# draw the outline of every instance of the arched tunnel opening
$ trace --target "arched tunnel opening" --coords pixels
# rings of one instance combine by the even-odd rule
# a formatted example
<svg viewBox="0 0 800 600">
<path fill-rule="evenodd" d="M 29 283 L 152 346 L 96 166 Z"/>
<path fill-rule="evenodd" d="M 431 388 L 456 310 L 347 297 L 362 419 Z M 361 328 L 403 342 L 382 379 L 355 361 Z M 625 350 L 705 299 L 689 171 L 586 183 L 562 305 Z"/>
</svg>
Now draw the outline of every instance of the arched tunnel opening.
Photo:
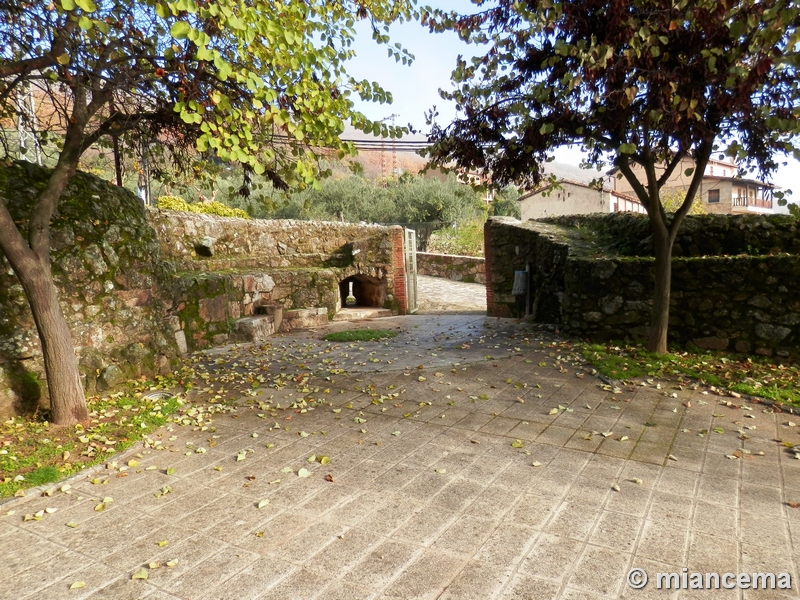
<svg viewBox="0 0 800 600">
<path fill-rule="evenodd" d="M 383 308 L 386 298 L 386 281 L 365 275 L 356 274 L 343 280 L 339 283 L 340 299 L 340 304 L 342 308 L 348 307 L 368 307 Z M 346 301 L 350 291 L 350 285 L 351 281 L 353 285 L 353 295 L 357 302 L 353 305 L 348 305 Z"/>
</svg>

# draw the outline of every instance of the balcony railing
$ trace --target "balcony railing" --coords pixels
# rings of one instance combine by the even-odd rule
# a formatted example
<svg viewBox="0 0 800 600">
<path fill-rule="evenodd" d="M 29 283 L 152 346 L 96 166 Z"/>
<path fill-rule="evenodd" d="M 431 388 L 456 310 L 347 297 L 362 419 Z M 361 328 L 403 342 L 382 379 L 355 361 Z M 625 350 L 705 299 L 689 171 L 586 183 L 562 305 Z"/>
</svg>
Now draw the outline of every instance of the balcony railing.
<svg viewBox="0 0 800 600">
<path fill-rule="evenodd" d="M 732 203 L 733 207 L 754 207 L 772 209 L 773 204 L 771 199 L 741 197 L 732 197 Z"/>
</svg>

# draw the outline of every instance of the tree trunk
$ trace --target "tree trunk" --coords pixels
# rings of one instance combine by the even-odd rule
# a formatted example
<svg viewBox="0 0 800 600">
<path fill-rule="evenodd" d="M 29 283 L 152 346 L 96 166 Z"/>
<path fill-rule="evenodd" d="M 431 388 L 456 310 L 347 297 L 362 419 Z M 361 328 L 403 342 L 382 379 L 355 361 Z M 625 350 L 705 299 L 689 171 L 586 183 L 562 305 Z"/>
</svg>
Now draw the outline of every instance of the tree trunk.
<svg viewBox="0 0 800 600">
<path fill-rule="evenodd" d="M 26 294 L 37 329 L 42 348 L 51 409 L 51 421 L 57 425 L 72 425 L 88 419 L 88 412 L 71 335 L 58 299 L 58 292 L 49 269 L 35 260 L 21 271 L 15 271 Z"/>
<path fill-rule="evenodd" d="M 24 238 L 8 210 L 4 198 L 0 197 L 0 249 L 6 257 L 24 290 L 37 328 L 42 349 L 51 408 L 51 422 L 56 425 L 73 425 L 88 418 L 85 396 L 81 381 L 71 333 L 64 317 L 58 298 L 58 292 L 52 277 L 50 261 L 50 220 L 60 197 L 76 169 L 79 156 L 79 136 L 70 136 L 68 130 L 61 156 L 44 190 L 40 194 L 28 222 L 28 241 Z"/>
<path fill-rule="evenodd" d="M 669 321 L 671 281 L 672 251 L 672 241 L 667 231 L 657 231 L 658 227 L 654 227 L 654 236 L 655 267 L 654 272 L 655 280 L 650 332 L 647 347 L 649 352 L 662 353 L 667 353 L 667 337 Z"/>
</svg>

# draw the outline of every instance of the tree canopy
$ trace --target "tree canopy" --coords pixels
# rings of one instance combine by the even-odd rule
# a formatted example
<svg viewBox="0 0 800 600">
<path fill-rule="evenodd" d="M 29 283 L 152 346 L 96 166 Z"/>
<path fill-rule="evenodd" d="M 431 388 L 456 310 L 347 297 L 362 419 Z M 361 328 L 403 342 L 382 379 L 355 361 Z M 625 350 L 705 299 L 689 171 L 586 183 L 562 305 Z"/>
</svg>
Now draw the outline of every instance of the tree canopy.
<svg viewBox="0 0 800 600">
<path fill-rule="evenodd" d="M 135 132 L 130 139 L 145 138 L 163 149 L 211 151 L 218 159 L 239 161 L 258 174 L 266 173 L 280 186 L 310 183 L 317 174 L 315 155 L 323 148 L 352 154 L 354 148 L 338 139 L 348 118 L 359 129 L 397 136 L 398 130 L 370 121 L 353 109 L 353 94 L 370 101 L 387 102 L 392 97 L 376 83 L 355 80 L 345 72 L 357 18 L 370 18 L 376 40 L 387 43 L 388 23 L 412 17 L 411 6 L 403 0 L 282 2 L 217 0 L 127 0 L 120 2 L 88 0 L 56 0 L 50 4 L 1 0 L 0 45 L 5 49 L 0 60 L 0 118 L 26 121 L 29 117 L 22 103 L 28 89 L 43 103 L 37 128 L 29 124 L 35 136 L 70 136 L 70 123 L 81 131 L 80 151 L 110 136 Z M 405 62 L 412 58 L 404 50 L 387 45 L 389 52 Z M 1 140 L 7 154 L 11 151 L 6 127 Z"/>
<path fill-rule="evenodd" d="M 709 157 L 716 151 L 736 159 L 742 167 L 767 176 L 776 169 L 782 152 L 800 157 L 796 141 L 800 108 L 800 82 L 797 78 L 800 6 L 790 0 L 546 0 L 539 2 L 500 0 L 478 2 L 481 12 L 465 15 L 429 11 L 422 17 L 432 30 L 454 29 L 467 41 L 489 46 L 486 53 L 467 62 L 461 58 L 452 76 L 458 88 L 445 96 L 456 101 L 461 115 L 451 125 L 433 127 L 431 158 L 434 165 L 455 164 L 464 169 L 486 171 L 496 186 L 512 182 L 535 185 L 544 177 L 542 167 L 552 149 L 569 143 L 583 146 L 590 166 L 602 166 L 609 158 L 629 182 L 648 213 L 655 238 L 656 279 L 650 349 L 665 352 L 669 304 L 671 248 L 680 223 L 691 208 Z M 684 203 L 669 218 L 659 198 L 661 189 L 686 157 L 695 161 Z M 646 178 L 640 182 L 633 171 L 633 165 L 641 166 Z"/>
<path fill-rule="evenodd" d="M 795 143 L 800 85 L 796 77 L 799 8 L 789 0 L 729 2 L 715 0 L 549 1 L 538 3 L 501 0 L 477 15 L 429 14 L 424 18 L 433 29 L 454 28 L 468 41 L 491 46 L 488 52 L 468 63 L 461 59 L 452 76 L 459 88 L 445 96 L 456 101 L 463 116 L 446 127 L 433 126 L 434 162 L 444 164 L 453 159 L 462 167 L 488 170 L 497 185 L 515 181 L 538 183 L 549 151 L 558 146 L 578 143 L 588 150 L 588 164 L 602 163 L 610 153 L 620 163 L 653 161 L 675 167 L 683 157 L 719 150 L 766 175 L 776 168 L 779 151 L 799 156 Z"/>
</svg>

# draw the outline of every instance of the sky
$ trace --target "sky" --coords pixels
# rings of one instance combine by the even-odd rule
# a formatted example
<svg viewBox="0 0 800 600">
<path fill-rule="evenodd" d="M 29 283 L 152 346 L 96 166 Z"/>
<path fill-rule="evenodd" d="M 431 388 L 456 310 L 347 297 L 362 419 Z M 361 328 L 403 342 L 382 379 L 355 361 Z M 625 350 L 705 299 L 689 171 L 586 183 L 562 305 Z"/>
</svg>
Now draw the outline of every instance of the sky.
<svg viewBox="0 0 800 600">
<path fill-rule="evenodd" d="M 450 76 L 459 55 L 470 57 L 481 53 L 481 47 L 466 44 L 451 32 L 443 33 L 430 33 L 418 23 L 412 22 L 392 26 L 390 33 L 392 43 L 399 42 L 416 57 L 411 66 L 405 66 L 388 57 L 385 47 L 377 45 L 371 38 L 371 32 L 367 24 L 363 21 L 358 23 L 358 35 L 354 46 L 357 56 L 350 62 L 348 70 L 355 78 L 376 81 L 393 94 L 392 105 L 356 102 L 356 108 L 373 120 L 387 119 L 394 113 L 397 125 L 411 125 L 424 135 L 428 130 L 424 114 L 435 105 L 439 114 L 436 121 L 441 125 L 446 125 L 457 116 L 454 104 L 443 100 L 438 93 L 439 88 L 451 89 Z M 796 188 L 795 194 L 790 198 L 794 202 L 800 202 L 800 162 L 788 158 L 788 166 L 779 168 L 771 182 L 784 189 Z M 578 165 L 582 156 L 579 148 L 560 148 L 553 154 L 558 162 Z M 468 11 L 471 7 L 466 1 L 441 0 L 434 5 L 450 10 Z"/>
</svg>

